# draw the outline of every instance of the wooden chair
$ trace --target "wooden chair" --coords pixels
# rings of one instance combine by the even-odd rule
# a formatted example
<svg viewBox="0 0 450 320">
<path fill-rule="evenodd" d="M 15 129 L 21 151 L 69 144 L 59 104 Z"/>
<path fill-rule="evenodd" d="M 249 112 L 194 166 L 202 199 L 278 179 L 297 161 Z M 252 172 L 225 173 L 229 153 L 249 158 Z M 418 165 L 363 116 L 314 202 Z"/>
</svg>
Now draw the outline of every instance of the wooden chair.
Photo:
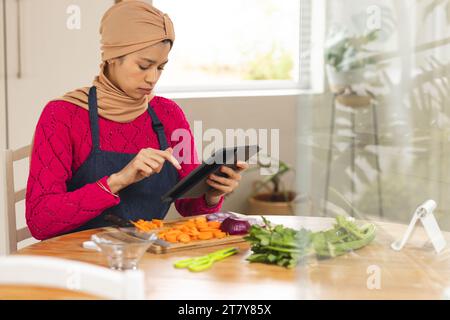
<svg viewBox="0 0 450 320">
<path fill-rule="evenodd" d="M 5 167 L 6 195 L 7 211 L 6 215 L 7 219 L 7 229 L 8 253 L 12 253 L 17 251 L 17 246 L 19 242 L 28 239 L 32 237 L 28 227 L 17 229 L 16 212 L 16 203 L 17 203 L 25 199 L 26 193 L 26 188 L 17 191 L 15 190 L 14 173 L 14 162 L 30 157 L 31 145 L 29 145 L 15 150 L 5 150 Z"/>
<path fill-rule="evenodd" d="M 101 298 L 114 299 L 132 299 L 141 300 L 145 298 L 144 277 L 144 273 L 138 270 L 116 271 L 92 264 L 76 261 L 52 257 L 17 255 L 0 257 L 0 285 L 13 286 L 33 286 L 42 287 L 42 294 L 45 299 L 45 288 L 52 289 L 62 289 L 82 293 Z"/>
</svg>

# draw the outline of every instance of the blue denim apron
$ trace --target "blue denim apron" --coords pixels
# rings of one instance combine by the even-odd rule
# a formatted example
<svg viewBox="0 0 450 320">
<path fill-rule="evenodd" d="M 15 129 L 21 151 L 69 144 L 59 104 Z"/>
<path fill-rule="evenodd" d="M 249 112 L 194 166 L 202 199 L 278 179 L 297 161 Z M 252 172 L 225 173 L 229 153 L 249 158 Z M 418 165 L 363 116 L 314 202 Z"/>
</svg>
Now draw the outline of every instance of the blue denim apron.
<svg viewBox="0 0 450 320">
<path fill-rule="evenodd" d="M 165 217 L 170 206 L 170 203 L 163 203 L 160 197 L 173 187 L 178 181 L 178 173 L 175 167 L 166 160 L 161 171 L 150 176 L 119 191 L 120 200 L 119 204 L 106 210 L 98 216 L 72 232 L 108 226 L 112 224 L 104 219 L 105 215 L 109 213 L 119 216 L 127 221 L 141 219 L 149 220 L 154 218 L 161 219 Z M 92 86 L 89 91 L 89 99 L 88 97 L 90 125 L 92 138 L 92 149 L 88 158 L 80 167 L 69 182 L 67 184 L 67 189 L 69 192 L 80 188 L 87 184 L 95 182 L 105 176 L 108 176 L 119 171 L 125 167 L 137 154 L 133 154 L 104 151 L 100 149 L 99 138 L 99 131 L 96 87 Z M 158 138 L 160 150 L 165 150 L 168 146 L 167 140 L 164 132 L 164 128 L 149 102 L 148 112 L 152 120 L 152 126 Z"/>
</svg>

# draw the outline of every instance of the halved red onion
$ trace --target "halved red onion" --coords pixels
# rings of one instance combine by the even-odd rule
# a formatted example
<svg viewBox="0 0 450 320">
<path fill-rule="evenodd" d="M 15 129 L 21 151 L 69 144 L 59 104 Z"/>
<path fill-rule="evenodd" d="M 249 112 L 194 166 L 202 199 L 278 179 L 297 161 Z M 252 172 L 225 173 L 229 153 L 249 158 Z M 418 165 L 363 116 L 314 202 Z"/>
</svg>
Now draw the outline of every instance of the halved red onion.
<svg viewBox="0 0 450 320">
<path fill-rule="evenodd" d="M 238 235 L 247 234 L 251 226 L 248 220 L 244 219 L 240 219 L 235 217 L 227 217 L 222 223 L 220 227 L 221 230 L 231 235 Z"/>
</svg>

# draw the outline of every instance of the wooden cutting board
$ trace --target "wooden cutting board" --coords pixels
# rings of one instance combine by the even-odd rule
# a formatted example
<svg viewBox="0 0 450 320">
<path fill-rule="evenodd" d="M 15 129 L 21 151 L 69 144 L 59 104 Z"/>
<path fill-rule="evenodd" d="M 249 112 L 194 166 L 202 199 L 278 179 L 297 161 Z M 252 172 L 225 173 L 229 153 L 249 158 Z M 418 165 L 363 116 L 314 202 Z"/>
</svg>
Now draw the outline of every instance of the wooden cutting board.
<svg viewBox="0 0 450 320">
<path fill-rule="evenodd" d="M 244 237 L 246 235 L 229 235 L 226 237 L 221 239 L 199 240 L 194 240 L 188 243 L 168 243 L 171 245 L 168 247 L 164 247 L 153 243 L 147 251 L 152 253 L 159 254 L 169 253 L 177 251 L 186 250 L 194 248 L 200 248 L 231 244 L 245 242 Z M 164 228 L 152 230 L 157 233 L 162 230 L 172 227 L 178 223 L 183 222 L 196 217 L 200 217 L 200 215 L 193 217 L 187 217 L 169 221 L 164 221 Z"/>
</svg>

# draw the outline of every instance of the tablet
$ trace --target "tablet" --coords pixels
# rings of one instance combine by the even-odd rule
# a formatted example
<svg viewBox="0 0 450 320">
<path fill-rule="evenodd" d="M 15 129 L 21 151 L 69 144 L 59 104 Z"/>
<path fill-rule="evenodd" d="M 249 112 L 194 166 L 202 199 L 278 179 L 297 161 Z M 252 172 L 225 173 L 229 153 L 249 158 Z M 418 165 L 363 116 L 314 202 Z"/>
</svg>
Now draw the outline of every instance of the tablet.
<svg viewBox="0 0 450 320">
<path fill-rule="evenodd" d="M 223 165 L 234 168 L 237 161 L 247 161 L 259 152 L 260 148 L 258 145 L 247 145 L 221 149 L 216 152 L 208 159 L 191 172 L 179 182 L 160 199 L 164 202 L 171 202 L 177 199 L 188 198 L 197 198 L 201 196 L 213 187 L 207 185 L 206 181 L 209 175 L 214 173 L 220 176 L 227 176 L 221 172 L 217 172 L 220 168 Z"/>
</svg>

